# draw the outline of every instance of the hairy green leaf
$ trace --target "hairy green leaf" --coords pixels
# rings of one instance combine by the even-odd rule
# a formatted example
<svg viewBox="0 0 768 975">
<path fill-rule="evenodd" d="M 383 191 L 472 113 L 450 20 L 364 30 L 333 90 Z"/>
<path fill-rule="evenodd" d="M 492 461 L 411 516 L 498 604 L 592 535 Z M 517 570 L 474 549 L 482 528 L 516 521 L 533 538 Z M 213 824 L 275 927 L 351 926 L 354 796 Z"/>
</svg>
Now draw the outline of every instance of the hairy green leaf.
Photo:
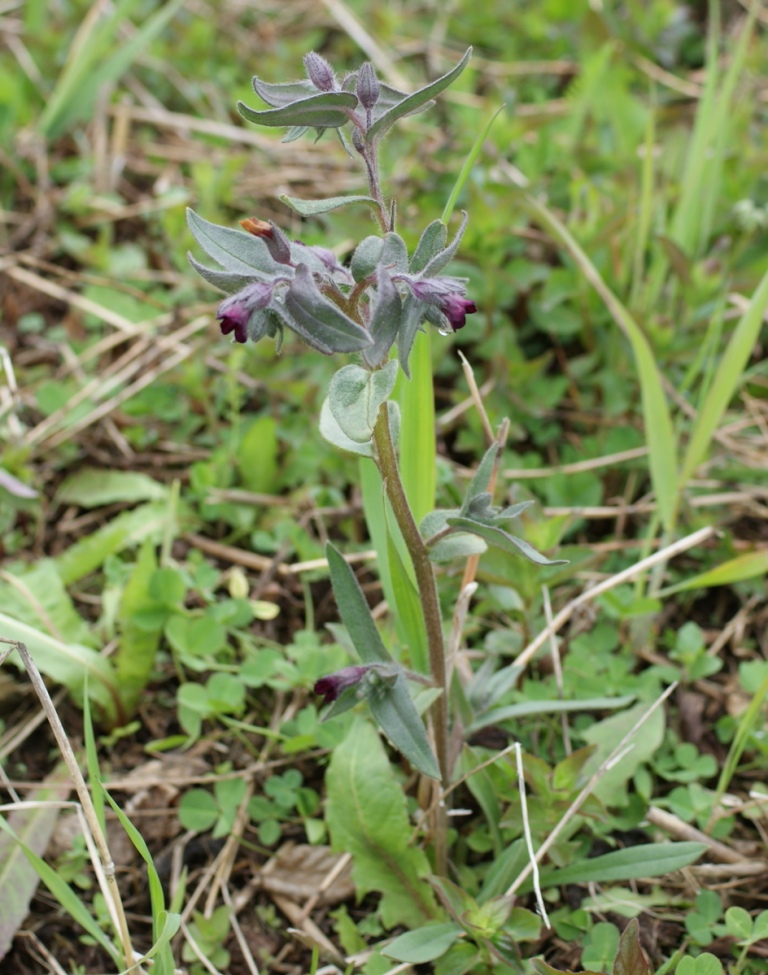
<svg viewBox="0 0 768 975">
<path fill-rule="evenodd" d="M 343 367 L 333 377 L 330 384 L 328 398 L 330 408 L 338 424 L 346 436 L 358 443 L 368 443 L 371 439 L 380 409 L 390 395 L 394 387 L 398 366 L 394 359 L 381 370 L 370 372 L 354 364 Z"/>
<path fill-rule="evenodd" d="M 334 751 L 326 774 L 327 798 L 326 816 L 334 848 L 352 854 L 354 879 L 360 896 L 374 890 L 382 894 L 379 909 L 384 925 L 388 928 L 401 924 L 413 929 L 439 917 L 439 910 L 425 878 L 430 874 L 430 865 L 423 850 L 411 844 L 412 826 L 408 816 L 405 795 L 388 761 L 378 734 L 366 720 L 358 717 L 344 741 Z"/>
<path fill-rule="evenodd" d="M 395 105 L 374 123 L 366 134 L 366 141 L 370 143 L 384 135 L 393 124 L 400 118 L 411 113 L 419 108 L 450 85 L 462 72 L 467 65 L 471 57 L 472 49 L 468 48 L 461 60 L 454 68 L 430 84 L 408 96 Z"/>
<path fill-rule="evenodd" d="M 308 217 L 315 216 L 329 212 L 351 204 L 360 203 L 365 203 L 377 206 L 377 201 L 368 196 L 360 195 L 354 195 L 340 196 L 311 201 L 292 197 L 284 194 L 280 196 L 281 201 L 302 216 Z"/>
</svg>

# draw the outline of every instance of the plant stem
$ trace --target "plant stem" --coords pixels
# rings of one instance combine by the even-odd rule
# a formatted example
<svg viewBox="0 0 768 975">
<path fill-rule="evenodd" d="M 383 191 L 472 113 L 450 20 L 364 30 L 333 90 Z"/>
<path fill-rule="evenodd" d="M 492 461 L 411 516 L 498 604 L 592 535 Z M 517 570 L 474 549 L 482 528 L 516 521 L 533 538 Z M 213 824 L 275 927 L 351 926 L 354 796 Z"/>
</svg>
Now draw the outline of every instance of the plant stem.
<svg viewBox="0 0 768 975">
<path fill-rule="evenodd" d="M 441 613 L 435 578 L 427 548 L 416 523 L 404 490 L 390 428 L 387 407 L 381 409 L 374 430 L 373 438 L 376 448 L 378 464 L 385 486 L 385 490 L 412 561 L 420 597 L 427 638 L 431 674 L 434 684 L 443 691 L 432 706 L 437 755 L 443 787 L 449 787 L 447 697 L 445 655 Z"/>
</svg>

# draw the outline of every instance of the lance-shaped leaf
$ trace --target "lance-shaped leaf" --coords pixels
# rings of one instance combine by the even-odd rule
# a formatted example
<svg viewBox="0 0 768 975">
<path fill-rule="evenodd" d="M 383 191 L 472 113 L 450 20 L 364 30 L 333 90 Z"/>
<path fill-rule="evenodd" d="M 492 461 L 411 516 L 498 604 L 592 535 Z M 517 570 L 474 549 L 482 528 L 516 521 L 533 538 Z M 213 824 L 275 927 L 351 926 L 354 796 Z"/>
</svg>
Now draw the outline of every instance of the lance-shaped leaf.
<svg viewBox="0 0 768 975">
<path fill-rule="evenodd" d="M 342 620 L 348 631 L 353 644 L 363 663 L 393 663 L 393 659 L 384 645 L 364 596 L 350 567 L 341 554 L 332 544 L 328 543 L 326 547 L 326 555 L 329 565 L 333 590 Z"/>
<path fill-rule="evenodd" d="M 527 542 L 506 532 L 501 528 L 466 517 L 451 517 L 446 520 L 448 525 L 479 536 L 489 544 L 513 554 L 519 554 L 540 565 L 548 565 L 567 564 L 567 560 L 551 560 L 540 554 Z"/>
<path fill-rule="evenodd" d="M 393 360 L 380 370 L 369 372 L 356 364 L 351 364 L 340 369 L 331 380 L 328 397 L 331 410 L 342 431 L 352 440 L 358 443 L 370 442 L 380 409 L 392 392 L 397 374 L 397 362 Z"/>
<path fill-rule="evenodd" d="M 354 195 L 340 196 L 311 201 L 292 197 L 285 195 L 281 195 L 280 200 L 302 216 L 311 217 L 326 213 L 350 204 L 359 203 L 366 203 L 378 207 L 377 201 L 370 197 L 362 195 Z"/>
<path fill-rule="evenodd" d="M 462 210 L 462 222 L 450 244 L 444 249 L 429 260 L 421 274 L 421 278 L 435 277 L 448 265 L 455 255 L 467 225 L 468 219 L 468 214 Z"/>
<path fill-rule="evenodd" d="M 279 315 L 286 326 L 292 329 L 312 347 L 325 354 L 360 351 L 373 344 L 371 337 L 365 329 L 350 318 L 335 304 L 325 297 L 317 287 L 307 266 L 301 263 L 296 269 L 294 278 L 285 295 L 284 308 L 273 307 L 272 311 Z"/>
<path fill-rule="evenodd" d="M 383 683 L 367 699 L 372 713 L 391 742 L 408 760 L 412 765 L 430 777 L 439 778 L 439 768 L 426 736 L 423 722 L 410 696 L 404 671 L 392 658 L 383 643 L 364 596 L 351 569 L 338 551 L 329 543 L 326 548 L 334 593 L 342 620 L 348 631 L 357 652 L 364 663 L 389 663 L 398 668 L 399 673 L 393 684 Z"/>
<path fill-rule="evenodd" d="M 309 126 L 316 128 L 337 128 L 349 121 L 349 113 L 357 106 L 357 97 L 351 93 L 341 92 L 321 92 L 309 97 L 294 101 L 282 107 L 259 111 L 252 109 L 241 101 L 237 102 L 237 109 L 244 118 L 256 124 L 272 127 Z"/>
<path fill-rule="evenodd" d="M 468 63 L 473 49 L 468 48 L 460 62 L 451 70 L 430 84 L 403 99 L 382 115 L 371 127 L 366 134 L 366 140 L 369 144 L 384 135 L 397 120 L 417 110 L 427 102 L 448 87 L 461 73 Z"/>
<path fill-rule="evenodd" d="M 228 272 L 256 276 L 254 272 L 260 272 L 271 277 L 286 269 L 272 258 L 264 241 L 251 234 L 212 223 L 199 216 L 192 209 L 187 209 L 187 221 L 189 228 L 195 239 L 205 252 Z"/>
<path fill-rule="evenodd" d="M 268 280 L 268 276 L 257 272 L 253 269 L 247 274 L 213 269 L 206 267 L 196 260 L 192 254 L 188 253 L 188 259 L 191 265 L 202 278 L 212 285 L 228 294 L 234 294 L 241 290 L 249 284 L 256 278 L 260 280 Z"/>
<path fill-rule="evenodd" d="M 447 240 L 447 225 L 440 220 L 435 220 L 427 226 L 422 235 L 411 259 L 410 266 L 411 273 L 418 273 L 434 258 L 444 251 Z"/>
<path fill-rule="evenodd" d="M 424 724 L 414 704 L 409 692 L 405 676 L 401 672 L 392 688 L 383 686 L 379 695 L 372 694 L 367 700 L 372 713 L 394 747 L 407 758 L 410 763 L 421 772 L 435 779 L 440 779 L 439 767 L 426 735 Z"/>
<path fill-rule="evenodd" d="M 371 312 L 369 330 L 374 342 L 373 346 L 364 352 L 364 358 L 371 365 L 376 365 L 385 359 L 397 337 L 402 311 L 402 300 L 387 268 L 381 267 L 378 272 L 376 295 Z"/>
<path fill-rule="evenodd" d="M 400 321 L 398 337 L 398 356 L 401 367 L 406 376 L 410 379 L 409 360 L 414 341 L 424 319 L 425 315 L 425 306 L 415 299 L 413 295 L 409 293 L 403 303 L 403 308 Z"/>
<path fill-rule="evenodd" d="M 468 488 L 466 497 L 461 509 L 461 514 L 465 515 L 468 510 L 469 503 L 476 495 L 487 492 L 491 478 L 494 464 L 499 447 L 499 443 L 495 442 L 489 447 L 474 474 Z"/>
<path fill-rule="evenodd" d="M 411 93 L 397 89 L 381 81 L 379 96 L 372 109 L 371 116 L 372 123 L 376 123 L 381 118 L 411 97 Z M 358 72 L 354 72 L 346 77 L 342 84 L 342 90 L 356 93 Z M 431 107 L 435 103 L 430 99 L 413 107 L 404 114 L 409 115 L 417 114 Z"/>
<path fill-rule="evenodd" d="M 266 103 L 274 108 L 285 107 L 297 101 L 303 100 L 317 93 L 319 91 L 309 79 L 302 79 L 297 81 L 284 83 L 271 83 L 263 81 L 257 77 L 253 77 L 252 82 L 253 89 Z"/>
</svg>

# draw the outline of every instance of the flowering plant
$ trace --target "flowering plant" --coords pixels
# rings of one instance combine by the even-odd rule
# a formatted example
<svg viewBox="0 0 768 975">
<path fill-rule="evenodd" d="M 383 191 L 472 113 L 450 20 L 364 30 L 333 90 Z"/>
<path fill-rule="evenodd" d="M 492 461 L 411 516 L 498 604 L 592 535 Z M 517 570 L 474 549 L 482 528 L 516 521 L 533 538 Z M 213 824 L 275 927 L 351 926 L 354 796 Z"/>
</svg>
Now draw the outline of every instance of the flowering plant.
<svg viewBox="0 0 768 975">
<path fill-rule="evenodd" d="M 223 333 L 242 343 L 270 336 L 280 345 L 286 328 L 322 354 L 349 353 L 356 357 L 334 374 L 320 417 L 320 430 L 327 440 L 375 465 L 387 503 L 379 533 L 368 511 L 372 536 L 378 534 L 380 563 L 401 585 L 389 585 L 401 644 L 394 655 L 386 647 L 351 568 L 332 544 L 327 551 L 333 587 L 341 617 L 361 662 L 321 679 L 315 688 L 336 715 L 364 699 L 389 740 L 419 771 L 437 781 L 438 799 L 434 829 L 437 872 L 445 870 L 445 792 L 452 780 L 456 755 L 450 744 L 449 679 L 434 563 L 476 556 L 492 544 L 545 565 L 554 564 L 505 527 L 527 507 L 526 503 L 502 509 L 493 506 L 491 490 L 500 445 L 494 444 L 485 454 L 460 508 L 432 511 L 417 521 L 401 475 L 402 456 L 398 453 L 399 408 L 393 394 L 399 373 L 411 379 L 410 358 L 418 334 L 427 322 L 446 335 L 461 328 L 478 307 L 466 291 L 466 281 L 443 273 L 457 252 L 467 221 L 466 213 L 450 243 L 446 224 L 436 219 L 425 228 L 412 254 L 396 230 L 396 206 L 385 200 L 379 176 L 378 146 L 395 121 L 422 110 L 462 73 L 470 58 L 470 50 L 448 73 L 410 95 L 380 82 L 370 62 L 339 79 L 327 61 L 314 52 L 305 56 L 306 80 L 276 85 L 254 78 L 254 89 L 270 108 L 258 111 L 239 103 L 240 114 L 256 124 L 289 128 L 286 140 L 296 139 L 312 128 L 318 136 L 333 128 L 347 149 L 361 158 L 368 178 L 368 194 L 311 201 L 283 198 L 300 216 L 311 217 L 352 203 L 372 206 L 381 233 L 363 238 L 344 266 L 330 250 L 290 240 L 274 223 L 248 218 L 239 230 L 215 225 L 190 211 L 189 226 L 200 247 L 220 266 L 211 269 L 190 256 L 193 266 L 209 282 L 228 294 L 216 313 Z M 416 681 L 432 684 L 428 731 L 408 688 Z M 428 661 L 429 676 L 415 672 L 418 661 Z"/>
</svg>

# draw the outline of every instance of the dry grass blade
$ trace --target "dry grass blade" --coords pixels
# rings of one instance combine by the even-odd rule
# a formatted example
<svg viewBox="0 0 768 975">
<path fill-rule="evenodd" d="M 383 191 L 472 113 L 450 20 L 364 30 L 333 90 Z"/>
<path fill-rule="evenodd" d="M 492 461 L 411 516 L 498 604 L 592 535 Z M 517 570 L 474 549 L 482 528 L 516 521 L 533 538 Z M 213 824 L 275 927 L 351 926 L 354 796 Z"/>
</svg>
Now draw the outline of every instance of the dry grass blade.
<svg viewBox="0 0 768 975">
<path fill-rule="evenodd" d="M 105 880 L 104 893 L 121 945 L 126 967 L 134 965 L 134 958 L 129 931 L 115 872 L 115 866 L 92 799 L 69 740 L 43 680 L 25 645 L 0 636 L 0 642 L 12 645 L 20 656 L 31 683 L 40 701 L 79 799 L 81 808 L 88 827 L 88 833 L 95 843 L 98 853 L 94 866 L 102 870 Z"/>
</svg>

